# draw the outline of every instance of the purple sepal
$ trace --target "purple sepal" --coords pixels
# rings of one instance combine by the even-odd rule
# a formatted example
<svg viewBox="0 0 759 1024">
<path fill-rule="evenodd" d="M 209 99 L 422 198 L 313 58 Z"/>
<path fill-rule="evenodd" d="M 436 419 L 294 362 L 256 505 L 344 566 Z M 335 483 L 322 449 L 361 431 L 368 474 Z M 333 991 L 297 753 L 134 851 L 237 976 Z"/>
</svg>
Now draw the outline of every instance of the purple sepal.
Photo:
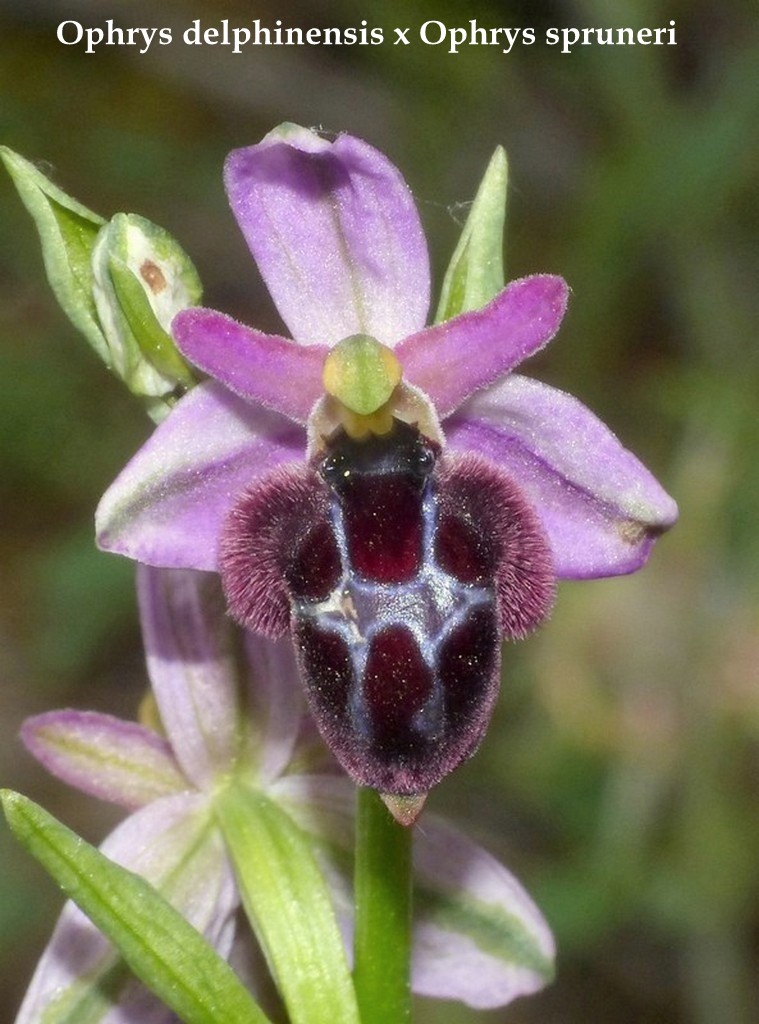
<svg viewBox="0 0 759 1024">
<path fill-rule="evenodd" d="M 407 379 L 428 394 L 441 418 L 447 417 L 476 391 L 494 382 L 546 344 L 556 334 L 566 309 L 569 291 L 561 276 L 535 275 L 513 281 L 483 309 L 465 313 L 407 338 L 397 346 L 397 352 Z"/>
<path fill-rule="evenodd" d="M 102 852 L 117 863 L 146 877 L 159 891 L 170 881 L 169 900 L 206 938 L 225 957 L 230 951 L 234 933 L 234 916 L 239 900 L 233 874 L 218 833 L 208 827 L 209 810 L 203 796 L 186 793 L 157 800 L 130 816 L 112 832 L 101 846 Z M 69 999 L 72 1011 L 119 960 L 117 952 L 73 903 L 66 904 L 48 945 L 42 956 L 17 1017 L 16 1024 L 39 1024 L 53 1005 Z M 175 1018 L 140 983 L 129 979 L 124 987 L 112 994 L 113 1003 L 98 1020 L 98 1024 L 167 1024 Z"/>
<path fill-rule="evenodd" d="M 656 538 L 677 520 L 677 507 L 651 474 L 602 422 L 576 399 L 556 389 L 519 375 L 513 375 L 473 397 L 446 423 L 446 436 L 452 451 L 478 451 L 504 470 L 514 479 L 540 517 L 552 549 L 557 578 L 573 579 L 602 577 L 633 572 L 644 563 Z"/>
<path fill-rule="evenodd" d="M 123 470 L 101 500 L 96 516 L 98 543 L 103 548 L 151 565 L 216 571 L 220 525 L 239 494 L 253 480 L 281 463 L 303 459 L 305 432 L 277 414 L 247 403 L 216 382 L 205 382 L 185 396 Z"/>
<path fill-rule="evenodd" d="M 331 142 L 306 129 L 284 124 L 255 146 L 233 151 L 226 160 L 225 179 L 231 206 L 281 316 L 298 342 L 330 345 L 355 333 L 366 333 L 389 345 L 421 329 L 426 319 L 429 302 L 429 271 L 426 244 L 411 193 L 397 169 L 378 150 L 346 134 Z"/>
<path fill-rule="evenodd" d="M 172 333 L 180 349 L 190 362 L 225 385 L 233 392 L 247 401 L 259 404 L 304 425 L 314 405 L 323 393 L 322 370 L 328 347 L 319 345 L 303 346 L 285 338 L 256 331 L 221 313 L 209 309 L 195 308 L 180 312 L 172 321 Z"/>
<path fill-rule="evenodd" d="M 201 789 L 209 789 L 217 779 L 231 770 L 238 752 L 240 731 L 240 703 L 236 641 L 231 623 L 224 613 L 224 603 L 218 576 L 183 570 L 159 570 L 145 566 L 138 566 L 138 594 L 148 670 L 161 718 L 176 757 L 186 777 Z"/>
<path fill-rule="evenodd" d="M 187 789 L 187 783 L 166 740 L 141 725 L 96 712 L 64 710 L 49 712 L 26 719 L 21 730 L 21 737 L 26 747 L 47 770 L 70 785 L 98 798 L 130 808 L 137 808 L 158 798 Z"/>
</svg>

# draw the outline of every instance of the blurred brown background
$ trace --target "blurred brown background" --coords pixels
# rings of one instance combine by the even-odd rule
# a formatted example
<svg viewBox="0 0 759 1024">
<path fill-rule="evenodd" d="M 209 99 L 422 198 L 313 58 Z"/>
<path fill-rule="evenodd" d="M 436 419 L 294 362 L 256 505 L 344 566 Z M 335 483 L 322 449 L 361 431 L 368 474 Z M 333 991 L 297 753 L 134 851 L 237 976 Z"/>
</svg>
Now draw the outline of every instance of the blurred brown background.
<svg viewBox="0 0 759 1024">
<path fill-rule="evenodd" d="M 356 133 L 385 151 L 402 169 L 418 198 L 439 282 L 473 191 L 496 143 L 508 147 L 511 169 L 507 254 L 509 277 L 542 270 L 564 274 L 575 293 L 561 336 L 527 371 L 580 396 L 644 459 L 681 503 L 681 524 L 659 544 L 647 569 L 633 578 L 563 585 L 552 621 L 533 641 L 507 651 L 500 709 L 480 754 L 434 795 L 430 805 L 448 813 L 518 872 L 549 918 L 560 948 L 558 980 L 545 994 L 481 1016 L 458 1007 L 419 1003 L 421 1024 L 751 1024 L 759 1014 L 759 474 L 757 241 L 759 226 L 759 11 L 755 0 L 637 0 L 517 3 L 396 2 L 189 2 L 0 0 L 0 141 L 44 165 L 61 186 L 97 212 L 138 211 L 177 235 L 201 271 L 208 304 L 274 330 L 278 322 L 225 204 L 220 173 L 226 150 L 252 143 L 282 119 Z M 151 428 L 138 407 L 106 374 L 58 309 L 45 281 L 33 225 L 7 179 L 0 181 L 0 536 L 0 781 L 37 799 L 90 839 L 98 840 L 119 814 L 68 791 L 37 768 L 15 737 L 29 713 L 71 704 L 133 716 L 144 685 L 130 564 L 94 551 L 91 519 L 98 496 Z M 251 49 L 237 56 L 222 47 L 102 48 L 92 56 L 56 40 L 55 27 L 66 18 L 101 26 L 109 16 L 124 27 L 170 25 L 176 37 L 197 17 L 207 26 L 259 17 L 267 25 L 381 25 L 389 42 L 379 47 Z M 0 837 L 1 1006 L 9 1021 L 60 906 L 54 887 L 1 828 Z M 473 17 L 488 26 L 586 26 L 677 27 L 677 47 L 578 47 L 567 56 L 539 42 L 504 55 L 498 47 L 393 47 L 391 28 L 435 19 L 463 27 Z"/>
</svg>

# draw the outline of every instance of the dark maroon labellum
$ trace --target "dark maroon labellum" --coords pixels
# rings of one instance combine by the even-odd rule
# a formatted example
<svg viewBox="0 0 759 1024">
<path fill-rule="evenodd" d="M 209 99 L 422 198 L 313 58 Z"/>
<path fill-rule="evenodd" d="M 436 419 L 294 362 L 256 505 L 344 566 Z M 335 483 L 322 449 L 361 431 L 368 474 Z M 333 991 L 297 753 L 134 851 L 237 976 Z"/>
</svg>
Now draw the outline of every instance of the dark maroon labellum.
<svg viewBox="0 0 759 1024">
<path fill-rule="evenodd" d="M 291 629 L 310 706 L 324 738 L 341 764 L 358 783 L 398 796 L 424 794 L 473 752 L 484 732 L 499 687 L 501 639 L 524 636 L 546 616 L 552 600 L 554 582 L 549 550 L 539 522 L 512 481 L 488 461 L 476 455 L 446 456 L 415 427 L 397 420 L 389 434 L 358 441 L 337 430 L 315 466 L 279 469 L 249 490 L 232 512 L 222 544 L 221 570 L 231 612 L 244 626 L 276 637 Z"/>
</svg>

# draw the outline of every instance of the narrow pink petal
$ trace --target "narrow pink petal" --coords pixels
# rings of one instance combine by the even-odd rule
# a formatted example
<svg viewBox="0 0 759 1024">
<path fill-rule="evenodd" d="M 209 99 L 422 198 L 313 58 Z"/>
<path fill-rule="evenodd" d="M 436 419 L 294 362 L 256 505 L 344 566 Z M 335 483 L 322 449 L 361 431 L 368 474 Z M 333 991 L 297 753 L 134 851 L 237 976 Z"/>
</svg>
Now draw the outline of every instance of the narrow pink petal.
<svg viewBox="0 0 759 1024">
<path fill-rule="evenodd" d="M 226 160 L 225 179 L 231 206 L 281 316 L 298 342 L 330 345 L 352 334 L 367 333 L 388 345 L 422 328 L 429 306 L 429 272 L 426 245 L 411 193 L 398 170 L 378 150 L 346 134 L 331 142 L 306 129 L 284 124 L 255 146 L 233 151 Z"/>
<path fill-rule="evenodd" d="M 248 680 L 246 710 L 249 749 L 248 753 L 249 763 L 259 785 L 266 786 L 286 771 L 293 757 L 297 743 L 301 735 L 303 718 L 307 715 L 303 690 L 297 668 L 292 640 L 288 637 L 282 640 L 271 641 L 249 632 L 244 635 L 248 666 Z"/>
<path fill-rule="evenodd" d="M 235 881 L 219 835 L 211 827 L 210 808 L 200 795 L 188 793 L 157 800 L 126 819 L 103 843 L 101 850 L 114 861 L 146 877 L 225 956 L 230 952 L 233 934 L 233 920 L 238 901 Z M 98 985 L 120 960 L 117 952 L 74 904 L 67 902 L 48 945 L 41 958 L 18 1015 L 15 1024 L 39 1024 L 56 1007 L 67 1005 L 71 1016 L 79 1001 L 98 991 Z M 129 979 L 121 989 L 100 995 L 106 1004 L 98 1024 L 168 1024 L 175 1019 L 140 983 Z"/>
<path fill-rule="evenodd" d="M 496 1008 L 542 988 L 552 977 L 555 948 L 551 932 L 537 907 L 516 878 L 498 861 L 462 833 L 434 816 L 424 816 L 416 836 L 414 859 L 418 912 L 416 921 L 412 969 L 414 991 L 422 995 L 458 1000 L 477 1009 Z"/>
<path fill-rule="evenodd" d="M 163 570 L 140 565 L 138 569 L 138 594 L 148 670 L 162 723 L 185 775 L 199 788 L 209 788 L 232 768 L 239 750 L 242 711 L 240 700 L 235 630 L 226 613 L 218 576 L 186 570 Z"/>
<path fill-rule="evenodd" d="M 150 730 L 138 724 L 95 712 L 64 710 L 45 713 L 28 719 L 23 723 L 21 734 L 25 746 L 50 772 L 69 784 L 91 795 L 133 809 L 156 799 L 188 788 L 188 784 L 181 772 L 167 741 Z"/>
<path fill-rule="evenodd" d="M 397 355 L 403 366 L 406 379 L 428 394 L 441 418 L 448 416 L 477 390 L 491 384 L 545 345 L 556 334 L 567 306 L 568 288 L 562 278 L 549 275 L 535 275 L 513 281 L 483 309 L 466 313 L 409 337 L 398 346 Z"/>
<path fill-rule="evenodd" d="M 540 515 L 551 545 L 558 578 L 593 578 L 633 572 L 644 563 L 656 538 L 677 520 L 677 505 L 633 454 L 624 448 L 612 432 L 574 397 L 528 378 L 514 375 L 474 397 L 445 425 L 448 442 L 453 450 L 476 450 L 501 466 L 513 477 Z"/>
<path fill-rule="evenodd" d="M 277 465 L 304 457 L 305 433 L 279 415 L 249 404 L 214 382 L 206 382 L 187 394 L 129 463 L 103 497 L 95 517 L 99 546 L 150 565 L 216 570 L 217 545 L 221 522 L 245 486 Z"/>
<path fill-rule="evenodd" d="M 298 423 L 305 424 L 313 406 L 323 392 L 322 369 L 328 346 L 301 346 L 288 339 L 256 331 L 223 314 L 207 309 L 195 308 L 180 312 L 172 322 L 172 333 L 180 349 L 190 362 L 224 384 L 237 395 L 288 417 Z"/>
</svg>

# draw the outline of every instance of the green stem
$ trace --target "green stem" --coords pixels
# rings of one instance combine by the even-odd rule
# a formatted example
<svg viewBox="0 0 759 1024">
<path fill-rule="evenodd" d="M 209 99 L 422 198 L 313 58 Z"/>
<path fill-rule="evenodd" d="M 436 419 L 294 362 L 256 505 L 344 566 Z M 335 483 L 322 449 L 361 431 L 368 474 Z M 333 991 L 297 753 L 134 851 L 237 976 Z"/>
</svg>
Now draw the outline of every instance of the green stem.
<svg viewBox="0 0 759 1024">
<path fill-rule="evenodd" d="M 362 1024 L 408 1024 L 411 1020 L 410 961 L 411 949 L 411 865 L 412 829 L 396 823 L 375 791 L 363 788 L 358 790 L 357 819 L 356 823 L 354 979 Z"/>
</svg>

